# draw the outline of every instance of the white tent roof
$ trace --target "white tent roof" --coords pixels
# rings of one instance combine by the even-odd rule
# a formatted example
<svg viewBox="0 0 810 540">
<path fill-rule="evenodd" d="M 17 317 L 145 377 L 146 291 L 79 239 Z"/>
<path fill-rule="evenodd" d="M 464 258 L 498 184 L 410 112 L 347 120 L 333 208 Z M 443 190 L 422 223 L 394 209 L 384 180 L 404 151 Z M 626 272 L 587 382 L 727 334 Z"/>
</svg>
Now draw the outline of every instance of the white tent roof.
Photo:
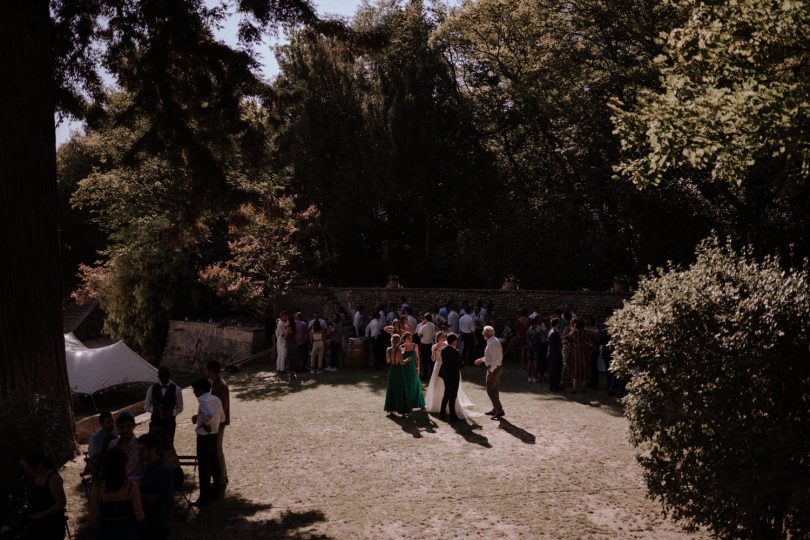
<svg viewBox="0 0 810 540">
<path fill-rule="evenodd" d="M 93 394 L 101 390 L 121 384 L 143 382 L 158 382 L 157 369 L 147 362 L 121 341 L 109 346 L 94 349 L 88 348 L 71 333 L 64 335 L 69 383 L 72 392 L 80 394 Z"/>
</svg>

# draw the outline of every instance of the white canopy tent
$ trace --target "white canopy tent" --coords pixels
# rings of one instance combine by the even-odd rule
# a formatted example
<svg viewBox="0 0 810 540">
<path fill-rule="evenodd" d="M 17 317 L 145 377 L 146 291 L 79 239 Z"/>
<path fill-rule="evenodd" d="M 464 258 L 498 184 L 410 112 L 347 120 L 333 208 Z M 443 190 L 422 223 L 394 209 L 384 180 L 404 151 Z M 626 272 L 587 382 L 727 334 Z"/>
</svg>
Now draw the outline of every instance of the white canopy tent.
<svg viewBox="0 0 810 540">
<path fill-rule="evenodd" d="M 115 386 L 129 383 L 152 382 L 158 382 L 157 369 L 142 358 L 121 341 L 109 346 L 92 349 L 87 347 L 71 333 L 64 335 L 69 383 L 72 392 L 78 394 L 94 394 L 101 390 Z"/>
</svg>

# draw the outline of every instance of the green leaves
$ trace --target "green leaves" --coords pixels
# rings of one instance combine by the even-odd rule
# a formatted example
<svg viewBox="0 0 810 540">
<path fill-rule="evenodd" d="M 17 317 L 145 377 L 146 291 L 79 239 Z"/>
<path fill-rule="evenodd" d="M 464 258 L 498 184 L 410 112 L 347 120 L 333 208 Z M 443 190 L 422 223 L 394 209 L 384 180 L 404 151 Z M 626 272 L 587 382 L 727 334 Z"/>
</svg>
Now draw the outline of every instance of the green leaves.
<svg viewBox="0 0 810 540">
<path fill-rule="evenodd" d="M 785 270 L 776 258 L 755 259 L 751 247 L 738 251 L 714 238 L 705 241 L 697 248 L 697 261 L 686 269 L 660 269 L 643 279 L 635 296 L 609 320 L 615 351 L 611 369 L 632 381 L 625 404 L 633 443 L 638 446 L 648 488 L 676 518 L 691 526 L 707 527 L 721 538 L 774 538 L 801 537 L 810 532 L 809 465 L 804 458 L 810 450 L 806 434 L 810 424 L 810 279 L 808 268 Z"/>
<path fill-rule="evenodd" d="M 695 0 L 680 0 L 674 3 L 691 14 L 684 25 L 669 32 L 666 38 L 664 54 L 655 59 L 660 71 L 661 89 L 641 91 L 635 102 L 627 105 L 615 100 L 613 105 L 615 132 L 621 139 L 623 158 L 614 168 L 615 173 L 641 187 L 658 184 L 666 173 L 682 167 L 707 172 L 712 180 L 737 185 L 743 182 L 757 166 L 777 164 L 787 179 L 801 184 L 807 181 L 810 164 L 810 147 L 807 130 L 810 107 L 807 38 L 810 33 L 810 6 L 806 2 L 746 0 L 735 2 L 706 3 Z"/>
</svg>

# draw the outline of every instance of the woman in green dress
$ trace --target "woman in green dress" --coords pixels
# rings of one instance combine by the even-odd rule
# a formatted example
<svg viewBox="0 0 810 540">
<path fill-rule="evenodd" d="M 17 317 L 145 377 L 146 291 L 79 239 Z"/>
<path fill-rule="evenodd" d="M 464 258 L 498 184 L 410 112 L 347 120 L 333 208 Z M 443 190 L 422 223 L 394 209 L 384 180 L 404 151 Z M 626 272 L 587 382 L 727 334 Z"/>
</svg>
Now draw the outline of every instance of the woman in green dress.
<svg viewBox="0 0 810 540">
<path fill-rule="evenodd" d="M 386 351 L 386 362 L 389 366 L 387 385 L 386 397 L 384 410 L 390 414 L 397 411 L 401 414 L 408 414 L 411 410 L 408 405 L 404 371 L 407 367 L 403 365 L 403 357 L 400 345 L 401 339 L 400 335 L 395 333 L 391 337 L 391 345 Z"/>
<path fill-rule="evenodd" d="M 403 362 L 405 363 L 404 370 L 404 375 L 408 400 L 408 404 L 411 409 L 417 408 L 424 409 L 426 404 L 424 398 L 418 369 L 419 361 L 419 353 L 418 348 L 413 342 L 411 332 L 404 332 L 403 337 L 404 344 L 402 348 Z"/>
</svg>

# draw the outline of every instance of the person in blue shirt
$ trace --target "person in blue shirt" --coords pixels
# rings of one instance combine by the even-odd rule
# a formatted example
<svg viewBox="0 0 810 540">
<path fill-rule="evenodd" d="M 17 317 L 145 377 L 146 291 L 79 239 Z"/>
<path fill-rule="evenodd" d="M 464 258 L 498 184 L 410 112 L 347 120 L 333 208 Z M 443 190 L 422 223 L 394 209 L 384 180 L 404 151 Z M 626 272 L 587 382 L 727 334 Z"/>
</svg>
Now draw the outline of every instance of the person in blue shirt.
<svg viewBox="0 0 810 540">
<path fill-rule="evenodd" d="M 110 411 L 102 411 L 99 416 L 100 429 L 90 437 L 88 446 L 87 471 L 91 474 L 91 478 L 95 481 L 99 479 L 103 455 L 108 448 L 111 441 L 117 439 L 118 435 L 115 431 L 115 423 L 112 415 Z"/>
</svg>

